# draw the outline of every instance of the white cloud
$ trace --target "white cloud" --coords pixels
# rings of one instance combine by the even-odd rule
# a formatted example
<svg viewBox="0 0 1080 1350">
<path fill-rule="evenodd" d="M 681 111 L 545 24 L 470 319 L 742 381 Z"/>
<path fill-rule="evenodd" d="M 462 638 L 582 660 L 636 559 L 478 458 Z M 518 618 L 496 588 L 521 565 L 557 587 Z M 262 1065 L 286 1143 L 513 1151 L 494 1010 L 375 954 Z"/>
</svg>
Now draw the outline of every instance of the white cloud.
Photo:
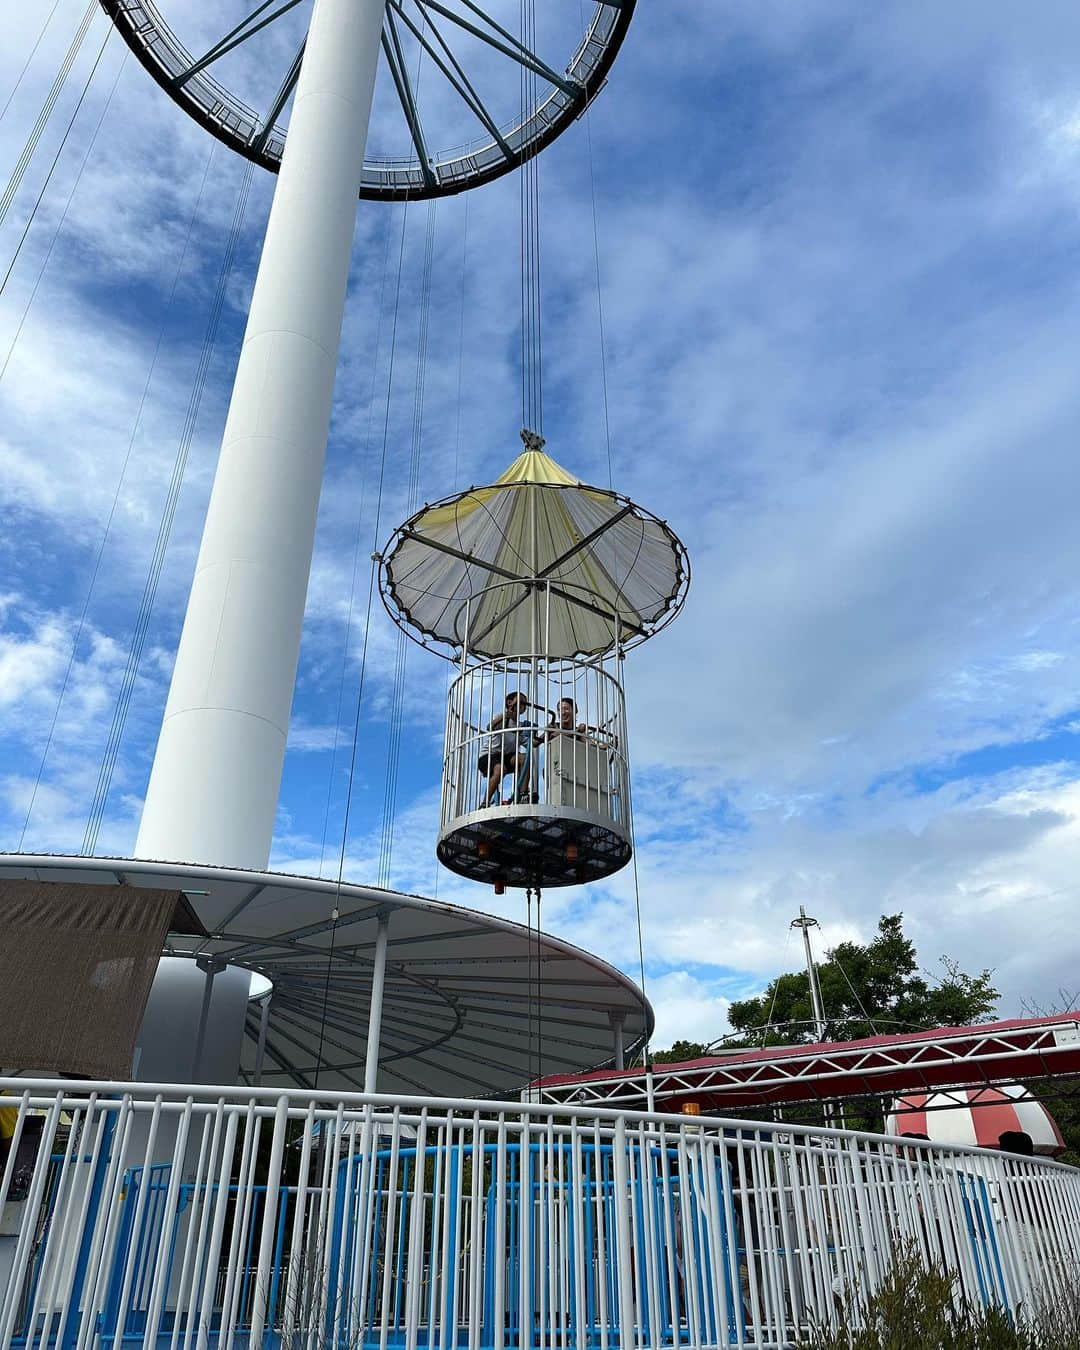
<svg viewBox="0 0 1080 1350">
<path fill-rule="evenodd" d="M 824 922 L 823 943 L 871 934 L 878 913 L 903 908 L 923 954 L 997 966 L 1008 1003 L 1068 979 L 1079 952 L 1070 925 L 1080 805 L 1069 746 L 1056 767 L 1010 769 L 1010 747 L 1074 731 L 1080 667 L 1076 345 L 1075 77 L 1080 19 L 1060 0 L 1031 10 L 923 1 L 891 8 L 749 1 L 718 6 L 641 7 L 608 89 L 592 110 L 616 486 L 668 517 L 690 543 L 696 575 L 685 616 L 628 661 L 646 947 L 663 1039 L 720 1033 L 725 1003 L 797 961 L 786 928 L 801 901 Z M 211 144 L 130 60 L 0 389 L 0 588 L 0 704 L 7 838 L 17 835 L 134 420 Z M 337 869 L 371 551 L 407 511 L 425 206 L 409 210 L 391 405 L 385 416 L 400 209 L 362 206 L 275 862 L 302 870 Z M 152 547 L 242 166 L 221 147 L 214 153 L 96 588 L 86 635 L 35 808 L 36 841 L 77 847 Z M 422 498 L 493 477 L 513 455 L 518 417 L 518 184 L 509 181 L 470 195 L 463 353 L 458 348 L 463 201 L 440 203 L 419 476 Z M 580 125 L 542 159 L 547 427 L 553 454 L 589 478 L 606 482 L 588 164 Z M 258 174 L 102 844 L 130 847 L 207 492 L 258 241 L 273 181 Z M 432 891 L 443 664 L 410 648 L 392 880 L 405 888 Z M 374 599 L 345 875 L 372 880 L 378 871 L 396 635 Z M 545 926 L 636 972 L 637 940 L 632 877 L 626 872 L 607 885 L 545 896 Z M 21 318 L 107 82 L 61 164 L 0 310 L 0 358 Z M 0 167 L 13 164 L 82 6 L 67 0 L 0 133 Z M 26 6 L 12 16 L 0 62 L 0 91 L 10 88 L 39 18 Z M 523 918 L 521 896 L 502 898 L 441 874 L 439 895 Z M 55 144 L 43 143 L 0 244 L 11 250 Z M 945 773 L 992 747 L 995 761 L 930 792 L 914 787 L 928 764 Z M 224 12 L 203 2 L 174 17 L 194 49 Z M 378 145 L 394 149 L 385 100 L 376 111 Z M 260 72 L 241 52 L 230 70 L 242 85 Z M 334 720 L 343 725 L 331 778 Z"/>
<path fill-rule="evenodd" d="M 652 1042 L 655 1047 L 667 1047 L 679 1038 L 707 1044 L 719 1035 L 718 1028 L 725 1026 L 729 1000 L 716 994 L 711 986 L 685 971 L 672 971 L 649 982 L 648 991 L 656 1013 L 656 1025 Z"/>
</svg>

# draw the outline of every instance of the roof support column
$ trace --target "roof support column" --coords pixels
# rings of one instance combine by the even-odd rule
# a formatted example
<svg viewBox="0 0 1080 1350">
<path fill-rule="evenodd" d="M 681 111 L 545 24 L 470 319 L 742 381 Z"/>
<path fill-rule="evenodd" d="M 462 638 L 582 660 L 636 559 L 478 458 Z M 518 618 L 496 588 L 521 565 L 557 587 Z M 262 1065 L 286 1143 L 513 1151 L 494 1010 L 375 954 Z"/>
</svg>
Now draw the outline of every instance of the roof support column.
<svg viewBox="0 0 1080 1350">
<path fill-rule="evenodd" d="M 378 1068 L 389 926 L 389 913 L 385 912 L 379 916 L 374 959 L 372 988 L 370 1001 L 364 1075 L 364 1093 L 373 1093 L 377 1091 Z"/>
<path fill-rule="evenodd" d="M 380 48 L 385 0 L 316 0 L 237 370 L 208 512 L 135 851 L 137 857 L 261 869 L 268 864 L 299 651 L 367 133 Z"/>
<path fill-rule="evenodd" d="M 624 1014 L 615 1011 L 610 1017 L 613 1032 L 614 1066 L 616 1070 L 621 1071 L 625 1068 L 624 1033 Z"/>
<path fill-rule="evenodd" d="M 260 1021 L 253 1080 L 254 1086 L 260 1086 L 264 1065 L 269 1016 L 272 994 L 272 989 L 262 998 L 260 1006 Z"/>
</svg>

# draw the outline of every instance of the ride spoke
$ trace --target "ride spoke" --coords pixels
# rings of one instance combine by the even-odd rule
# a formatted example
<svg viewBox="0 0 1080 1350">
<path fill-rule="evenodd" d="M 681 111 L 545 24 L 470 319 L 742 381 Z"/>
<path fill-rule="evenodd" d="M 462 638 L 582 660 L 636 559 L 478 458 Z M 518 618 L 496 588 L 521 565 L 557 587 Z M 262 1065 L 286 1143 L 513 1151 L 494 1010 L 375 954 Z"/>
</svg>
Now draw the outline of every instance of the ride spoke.
<svg viewBox="0 0 1080 1350">
<path fill-rule="evenodd" d="M 418 155 L 420 168 L 426 184 L 430 187 L 437 185 L 430 163 L 430 159 L 420 123 L 414 91 L 412 87 L 392 10 L 388 5 L 385 14 L 385 22 L 382 37 L 382 44 L 403 111 Z"/>
<path fill-rule="evenodd" d="M 273 4 L 275 0 L 264 0 L 261 4 L 224 36 L 200 58 L 174 78 L 174 83 L 180 88 L 196 74 L 250 38 L 299 4 L 302 0 L 288 0 L 254 26 L 251 22 Z"/>
<path fill-rule="evenodd" d="M 585 93 L 582 86 L 558 74 L 539 57 L 482 10 L 468 0 L 460 1 L 491 26 L 505 41 L 501 41 L 496 37 L 473 24 L 461 14 L 457 13 L 435 0 L 413 0 L 429 20 L 428 10 L 433 10 L 498 51 L 540 76 L 550 84 L 577 99 Z"/>
<path fill-rule="evenodd" d="M 428 40 L 422 28 L 412 20 L 399 0 L 388 0 L 390 4 L 418 41 L 447 80 L 497 143 L 508 160 L 513 158 L 513 152 L 446 41 L 430 16 L 426 16 L 427 25 L 452 67 L 452 71 Z"/>
<path fill-rule="evenodd" d="M 286 103 L 294 90 L 300 74 L 306 42 L 301 43 L 298 51 L 273 101 L 267 111 L 262 127 L 251 142 L 252 148 L 259 153 L 263 150 Z"/>
</svg>

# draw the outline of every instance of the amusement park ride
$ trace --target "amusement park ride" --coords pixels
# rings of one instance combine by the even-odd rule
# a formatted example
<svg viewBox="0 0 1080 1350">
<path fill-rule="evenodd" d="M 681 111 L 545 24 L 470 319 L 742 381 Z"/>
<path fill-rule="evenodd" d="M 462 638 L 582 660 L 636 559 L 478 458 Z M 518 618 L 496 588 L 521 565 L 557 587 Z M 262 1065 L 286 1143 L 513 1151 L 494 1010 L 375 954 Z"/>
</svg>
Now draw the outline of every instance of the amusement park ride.
<svg viewBox="0 0 1080 1350">
<path fill-rule="evenodd" d="M 0 1344 L 60 1347 L 291 1345 L 445 1347 L 789 1345 L 813 1317 L 833 1316 L 835 1281 L 870 1284 L 884 1271 L 894 1234 L 911 1234 L 975 1296 L 1013 1308 L 1043 1286 L 1032 1242 L 1051 1259 L 1080 1235 L 1080 1185 L 1071 1171 L 1048 1164 L 848 1134 L 625 1110 L 623 1059 L 650 1035 L 652 1009 L 630 979 L 571 944 L 474 911 L 368 886 L 267 871 L 297 666 L 358 200 L 416 200 L 463 192 L 514 170 L 535 173 L 535 156 L 583 114 L 606 80 L 634 13 L 634 0 L 568 6 L 582 22 L 561 66 L 538 54 L 533 0 L 316 0 L 296 48 L 271 39 L 303 0 L 263 0 L 196 57 L 148 0 L 101 0 L 102 8 L 155 82 L 211 134 L 278 177 L 134 859 L 6 854 L 0 861 L 0 914 L 24 993 L 39 1011 L 32 1058 L 0 1039 L 12 1106 L 0 1109 Z M 690 578 L 685 549 L 666 523 L 613 490 L 585 484 L 546 455 L 541 436 L 526 429 L 524 451 L 498 479 L 422 507 L 398 528 L 378 558 L 385 605 L 406 633 L 451 658 L 437 857 L 461 877 L 533 891 L 607 878 L 630 861 L 633 839 L 623 656 L 678 613 Z M 126 974 L 161 955 L 148 1000 L 94 1062 L 120 1066 L 87 1082 L 71 1026 L 133 1005 Z M 277 68 L 261 114 L 227 89 L 218 74 L 261 41 Z M 409 154 L 391 159 L 365 153 L 376 75 L 394 93 Z M 456 149 L 436 149 L 428 113 L 450 100 L 473 118 L 475 137 Z M 740 1068 L 715 1064 L 707 1088 L 690 1065 L 678 1068 L 712 1110 Z M 60 958 L 85 978 L 59 1016 L 48 972 Z M 130 967 L 79 952 L 89 930 L 112 936 Z M 513 116 L 491 112 L 484 80 L 513 88 Z M 411 67 L 419 58 L 440 92 L 425 101 Z"/>
</svg>

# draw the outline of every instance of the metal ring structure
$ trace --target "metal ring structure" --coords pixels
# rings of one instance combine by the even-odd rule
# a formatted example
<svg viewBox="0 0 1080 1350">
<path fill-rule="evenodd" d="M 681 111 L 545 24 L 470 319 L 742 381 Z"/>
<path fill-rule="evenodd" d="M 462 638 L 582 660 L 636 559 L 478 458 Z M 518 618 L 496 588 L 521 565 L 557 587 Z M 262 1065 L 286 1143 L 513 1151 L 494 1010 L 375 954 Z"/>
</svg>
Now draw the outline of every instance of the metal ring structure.
<svg viewBox="0 0 1080 1350">
<path fill-rule="evenodd" d="M 563 73 L 553 69 L 472 0 L 388 0 L 382 41 L 384 61 L 390 72 L 414 150 L 412 158 L 366 156 L 359 197 L 380 200 L 422 199 L 452 195 L 503 176 L 540 152 L 577 119 L 603 86 L 628 29 L 637 0 L 594 0 L 593 16 Z M 166 93 L 200 125 L 233 150 L 272 172 L 278 172 L 287 132 L 278 121 L 294 90 L 303 55 L 303 44 L 280 79 L 275 95 L 260 115 L 219 82 L 211 72 L 215 62 L 299 4 L 302 0 L 266 0 L 200 57 L 193 56 L 177 38 L 151 0 L 99 0 L 134 55 Z M 525 113 L 499 125 L 488 110 L 439 25 L 440 21 L 495 49 L 537 85 L 537 98 Z M 422 128 L 402 41 L 414 42 L 455 91 L 483 133 L 468 143 L 432 152 Z"/>
</svg>

